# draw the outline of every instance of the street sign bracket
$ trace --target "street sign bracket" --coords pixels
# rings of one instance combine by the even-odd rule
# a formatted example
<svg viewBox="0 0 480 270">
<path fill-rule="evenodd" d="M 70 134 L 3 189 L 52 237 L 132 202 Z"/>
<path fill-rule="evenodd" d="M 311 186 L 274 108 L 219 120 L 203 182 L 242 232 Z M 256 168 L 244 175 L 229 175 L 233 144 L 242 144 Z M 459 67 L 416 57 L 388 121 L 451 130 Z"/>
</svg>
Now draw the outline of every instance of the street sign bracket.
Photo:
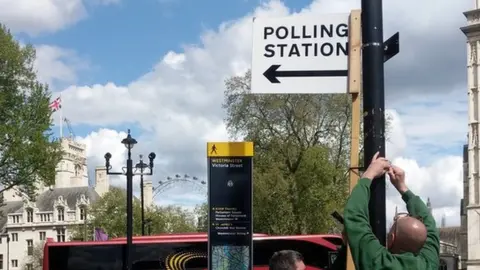
<svg viewBox="0 0 480 270">
<path fill-rule="evenodd" d="M 384 42 L 384 62 L 386 62 L 398 54 L 400 50 L 399 39 L 399 32 L 397 32 Z"/>
</svg>

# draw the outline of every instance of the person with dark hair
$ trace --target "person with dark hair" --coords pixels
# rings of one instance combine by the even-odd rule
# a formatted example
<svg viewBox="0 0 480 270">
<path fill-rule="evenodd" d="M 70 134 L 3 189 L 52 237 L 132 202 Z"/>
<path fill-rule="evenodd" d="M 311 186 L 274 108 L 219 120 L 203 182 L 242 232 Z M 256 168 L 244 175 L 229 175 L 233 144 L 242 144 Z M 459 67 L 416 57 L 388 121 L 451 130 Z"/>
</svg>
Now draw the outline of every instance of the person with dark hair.
<svg viewBox="0 0 480 270">
<path fill-rule="evenodd" d="M 291 250 L 283 250 L 274 253 L 270 260 L 269 265 L 269 270 L 305 270 L 306 267 L 303 261 L 303 256 L 299 252 Z"/>
<path fill-rule="evenodd" d="M 387 159 L 380 157 L 377 151 L 362 177 L 352 191 L 344 210 L 345 229 L 356 270 L 385 269 L 400 270 L 404 269 L 415 270 L 430 270 L 439 268 L 439 256 L 440 246 L 439 233 L 436 227 L 435 221 L 424 202 L 410 190 L 405 183 L 405 172 L 400 168 L 391 164 Z M 388 172 L 391 183 L 401 195 L 407 206 L 408 214 L 397 215 L 388 235 L 387 248 L 382 246 L 372 231 L 369 220 L 369 213 L 370 185 L 372 180 L 381 176 Z"/>
</svg>

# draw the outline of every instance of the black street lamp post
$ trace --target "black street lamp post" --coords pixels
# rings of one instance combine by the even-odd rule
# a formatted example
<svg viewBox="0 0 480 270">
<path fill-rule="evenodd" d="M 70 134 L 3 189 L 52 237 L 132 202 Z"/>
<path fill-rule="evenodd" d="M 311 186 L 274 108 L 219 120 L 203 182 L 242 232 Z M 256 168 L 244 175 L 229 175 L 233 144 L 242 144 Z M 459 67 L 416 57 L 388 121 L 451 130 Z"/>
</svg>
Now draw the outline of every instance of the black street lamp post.
<svg viewBox="0 0 480 270">
<path fill-rule="evenodd" d="M 126 167 L 122 167 L 122 172 L 114 172 L 110 171 L 111 169 L 110 160 L 112 156 L 109 152 L 104 155 L 106 163 L 105 163 L 107 175 L 125 175 L 127 182 L 127 200 L 126 204 L 127 208 L 127 238 L 126 261 L 126 268 L 123 269 L 132 270 L 133 233 L 133 175 L 153 175 L 153 169 L 154 165 L 153 162 L 156 156 L 153 152 L 149 154 L 149 162 L 148 166 L 149 170 L 146 174 L 142 172 L 138 174 L 134 173 L 133 168 L 133 162 L 131 158 L 131 150 L 137 142 L 134 138 L 131 137 L 130 130 L 128 130 L 128 136 L 120 142 L 127 148 L 127 156 Z"/>
<path fill-rule="evenodd" d="M 141 222 L 142 228 L 141 226 L 142 236 L 145 236 L 145 218 L 144 213 L 145 215 L 144 204 L 144 182 L 143 173 L 146 168 L 148 168 L 148 164 L 144 163 L 143 160 L 143 155 L 140 155 L 140 162 L 136 164 L 135 168 L 140 170 L 140 178 L 141 206 Z"/>
<path fill-rule="evenodd" d="M 382 4 L 383 0 L 361 0 L 361 7 L 362 12 L 361 17 L 363 46 L 362 53 L 363 104 L 364 118 L 364 155 L 365 167 L 369 166 L 370 161 L 376 152 L 380 151 L 380 156 L 385 157 L 385 110 L 384 59 L 385 55 L 383 37 L 383 9 Z M 370 190 L 371 194 L 369 203 L 370 223 L 374 233 L 382 245 L 386 246 L 386 190 L 385 175 L 371 182 Z"/>
</svg>

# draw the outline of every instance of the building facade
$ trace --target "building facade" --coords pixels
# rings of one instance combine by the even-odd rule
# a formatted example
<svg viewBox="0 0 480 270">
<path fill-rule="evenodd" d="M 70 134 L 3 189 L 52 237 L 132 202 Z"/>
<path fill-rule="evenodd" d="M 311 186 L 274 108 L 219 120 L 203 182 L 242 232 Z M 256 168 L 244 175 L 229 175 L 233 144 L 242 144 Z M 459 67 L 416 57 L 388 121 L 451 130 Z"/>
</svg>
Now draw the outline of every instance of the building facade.
<svg viewBox="0 0 480 270">
<path fill-rule="evenodd" d="M 461 28 L 462 32 L 466 35 L 467 43 L 468 103 L 468 124 L 469 128 L 468 133 L 468 190 L 463 202 L 465 205 L 465 212 L 466 216 L 462 217 L 462 222 L 466 223 L 467 231 L 467 259 L 464 261 L 468 270 L 480 270 L 480 178 L 479 171 L 480 167 L 479 128 L 480 115 L 479 104 L 479 77 L 480 73 L 479 66 L 478 50 L 480 45 L 480 0 L 474 0 L 475 4 L 474 9 L 464 13 L 467 20 L 467 26 Z"/>
<path fill-rule="evenodd" d="M 42 249 L 44 241 L 49 238 L 59 242 L 71 241 L 74 229 L 87 224 L 90 219 L 87 209 L 90 205 L 110 190 L 109 180 L 105 167 L 96 167 L 94 185 L 89 187 L 87 163 L 86 145 L 78 142 L 70 137 L 63 137 L 61 141 L 61 146 L 64 153 L 62 159 L 56 167 L 55 185 L 47 187 L 37 183 L 37 194 L 35 201 L 31 201 L 14 188 L 2 192 L 3 204 L 0 208 L 0 270 L 33 269 L 39 268 L 32 262 L 35 258 L 35 250 Z M 143 185 L 144 201 L 146 207 L 153 206 L 153 188 L 151 180 L 145 180 Z"/>
<path fill-rule="evenodd" d="M 4 204 L 1 208 L 0 226 L 2 233 L 0 237 L 0 269 L 33 269 L 34 265 L 32 261 L 35 248 L 41 247 L 43 242 L 48 238 L 61 242 L 70 240 L 72 233 L 72 229 L 86 223 L 88 219 L 87 207 L 109 190 L 109 182 L 104 168 L 97 168 L 95 172 L 95 187 L 88 186 L 86 155 L 86 146 L 69 138 L 62 138 L 61 143 L 64 153 L 63 158 L 56 168 L 55 186 L 45 187 L 39 184 L 37 197 L 35 201 L 31 201 L 13 188 L 3 193 Z"/>
</svg>

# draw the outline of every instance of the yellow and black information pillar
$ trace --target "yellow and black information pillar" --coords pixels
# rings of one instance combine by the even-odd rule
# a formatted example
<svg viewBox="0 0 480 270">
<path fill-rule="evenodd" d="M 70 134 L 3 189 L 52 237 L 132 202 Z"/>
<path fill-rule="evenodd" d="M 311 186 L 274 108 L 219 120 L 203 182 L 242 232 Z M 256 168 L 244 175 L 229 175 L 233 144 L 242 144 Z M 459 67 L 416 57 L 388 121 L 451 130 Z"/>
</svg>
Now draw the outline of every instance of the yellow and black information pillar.
<svg viewBox="0 0 480 270">
<path fill-rule="evenodd" d="M 209 228 L 208 240 L 209 264 L 208 270 L 232 269 L 241 270 L 252 270 L 253 242 L 252 235 L 253 231 L 252 224 L 252 175 L 254 147 L 252 142 L 209 142 L 207 146 L 208 172 Z"/>
</svg>

